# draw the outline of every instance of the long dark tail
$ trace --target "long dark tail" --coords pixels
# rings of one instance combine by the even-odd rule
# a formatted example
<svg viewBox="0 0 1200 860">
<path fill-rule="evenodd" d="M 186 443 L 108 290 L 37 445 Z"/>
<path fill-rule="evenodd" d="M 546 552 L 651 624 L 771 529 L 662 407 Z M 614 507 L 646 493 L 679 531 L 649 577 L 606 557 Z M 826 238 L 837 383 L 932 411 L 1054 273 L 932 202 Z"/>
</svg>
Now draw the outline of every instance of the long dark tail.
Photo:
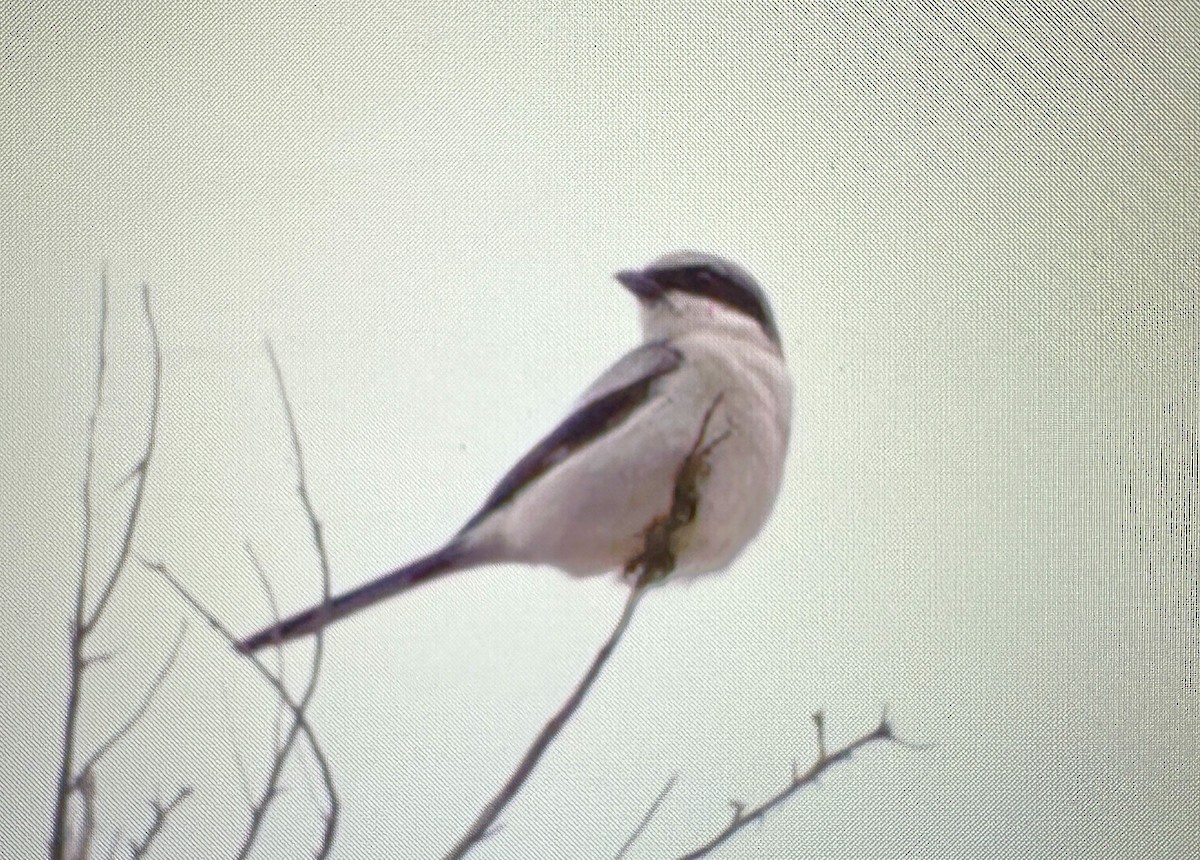
<svg viewBox="0 0 1200 860">
<path fill-rule="evenodd" d="M 250 653 L 268 645 L 277 644 L 314 633 L 327 625 L 389 597 L 442 575 L 474 565 L 471 552 L 451 542 L 447 547 L 379 577 L 353 590 L 302 611 L 246 637 L 236 646 L 241 653 Z"/>
</svg>

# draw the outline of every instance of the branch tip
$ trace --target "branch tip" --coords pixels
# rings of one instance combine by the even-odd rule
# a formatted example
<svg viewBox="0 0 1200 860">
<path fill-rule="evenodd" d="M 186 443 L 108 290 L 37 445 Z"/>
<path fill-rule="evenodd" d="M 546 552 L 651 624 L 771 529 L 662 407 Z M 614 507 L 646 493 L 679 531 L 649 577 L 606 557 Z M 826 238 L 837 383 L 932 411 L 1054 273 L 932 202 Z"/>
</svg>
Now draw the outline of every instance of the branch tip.
<svg viewBox="0 0 1200 860">
<path fill-rule="evenodd" d="M 855 751 L 877 740 L 896 742 L 889 724 L 885 719 L 869 731 L 843 746 L 831 751 L 825 749 L 825 718 L 823 710 L 811 714 L 818 736 L 818 756 L 808 770 L 801 773 L 796 762 L 792 761 L 792 778 L 789 784 L 761 803 L 751 808 L 738 801 L 730 800 L 729 804 L 734 810 L 733 820 L 702 845 L 681 856 L 678 860 L 695 860 L 706 856 L 752 822 L 763 818 L 767 813 L 776 808 L 802 789 L 816 783 L 824 772 L 839 763 L 850 759 Z"/>
<path fill-rule="evenodd" d="M 613 860 L 621 860 L 640 837 L 659 810 L 665 799 L 672 789 L 679 776 L 677 771 L 668 780 L 659 793 L 654 801 L 643 815 L 641 820 L 614 857 Z"/>
<path fill-rule="evenodd" d="M 813 713 L 811 717 L 816 730 L 818 753 L 818 761 L 824 761 L 827 757 L 827 753 L 825 733 L 825 716 L 823 710 L 818 710 Z"/>
</svg>

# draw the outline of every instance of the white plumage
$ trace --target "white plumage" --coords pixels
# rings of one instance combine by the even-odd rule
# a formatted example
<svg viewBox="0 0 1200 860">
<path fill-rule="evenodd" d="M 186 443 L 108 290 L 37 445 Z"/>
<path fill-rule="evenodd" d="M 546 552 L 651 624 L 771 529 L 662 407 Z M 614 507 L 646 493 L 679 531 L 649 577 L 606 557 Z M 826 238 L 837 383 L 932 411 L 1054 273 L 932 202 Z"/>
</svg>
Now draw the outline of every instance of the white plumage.
<svg viewBox="0 0 1200 860">
<path fill-rule="evenodd" d="M 725 568 L 763 527 L 778 494 L 789 439 L 792 386 L 773 319 L 763 291 L 746 271 L 720 258 L 683 251 L 660 259 L 642 270 L 618 273 L 617 279 L 639 298 L 645 343 L 622 358 L 584 393 L 571 414 L 512 468 L 480 509 L 446 546 L 429 555 L 248 637 L 240 646 L 246 651 L 305 635 L 376 602 L 447 573 L 502 561 L 553 566 L 576 576 L 619 571 L 642 550 L 647 525 L 670 510 L 677 472 L 704 429 L 707 439 L 724 438 L 708 454 L 694 519 L 672 538 L 676 566 L 671 578 L 701 575 Z"/>
</svg>

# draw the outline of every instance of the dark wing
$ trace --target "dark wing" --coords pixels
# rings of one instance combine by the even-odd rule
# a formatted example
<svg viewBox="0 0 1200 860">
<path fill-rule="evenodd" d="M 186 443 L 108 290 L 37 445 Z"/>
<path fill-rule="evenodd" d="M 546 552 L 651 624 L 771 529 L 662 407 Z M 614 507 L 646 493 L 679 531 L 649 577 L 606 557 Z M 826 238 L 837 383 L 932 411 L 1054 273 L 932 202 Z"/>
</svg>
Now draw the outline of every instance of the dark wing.
<svg viewBox="0 0 1200 860">
<path fill-rule="evenodd" d="M 663 340 L 648 343 L 627 354 L 600 377 L 582 396 L 571 414 L 522 458 L 500 481 L 480 509 L 460 531 L 465 532 L 512 499 L 520 490 L 584 445 L 626 419 L 645 401 L 655 380 L 678 369 L 684 357 Z"/>
</svg>

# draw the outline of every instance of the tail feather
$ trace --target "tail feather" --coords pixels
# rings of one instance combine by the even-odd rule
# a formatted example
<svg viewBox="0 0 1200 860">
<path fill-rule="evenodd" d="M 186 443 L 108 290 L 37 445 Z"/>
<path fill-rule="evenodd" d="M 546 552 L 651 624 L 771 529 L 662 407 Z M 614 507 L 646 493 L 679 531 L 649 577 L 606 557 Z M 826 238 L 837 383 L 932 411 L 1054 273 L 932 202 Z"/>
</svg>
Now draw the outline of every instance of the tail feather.
<svg viewBox="0 0 1200 860">
<path fill-rule="evenodd" d="M 453 543 L 441 550 L 381 576 L 355 589 L 304 610 L 250 635 L 237 644 L 237 650 L 243 653 L 250 653 L 268 645 L 278 644 L 314 633 L 331 623 L 417 585 L 443 575 L 472 565 L 468 553 Z"/>
</svg>

